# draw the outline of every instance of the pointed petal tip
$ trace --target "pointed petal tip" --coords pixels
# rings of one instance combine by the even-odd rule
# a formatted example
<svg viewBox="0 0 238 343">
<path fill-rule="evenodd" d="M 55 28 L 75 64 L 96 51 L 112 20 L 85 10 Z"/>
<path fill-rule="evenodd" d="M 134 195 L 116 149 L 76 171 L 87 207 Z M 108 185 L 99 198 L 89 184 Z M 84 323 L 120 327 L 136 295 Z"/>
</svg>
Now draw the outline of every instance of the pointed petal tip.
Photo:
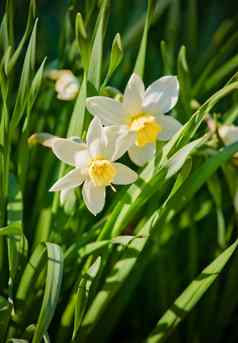
<svg viewBox="0 0 238 343">
<path fill-rule="evenodd" d="M 49 189 L 49 192 L 56 192 L 57 190 L 54 185 Z"/>
</svg>

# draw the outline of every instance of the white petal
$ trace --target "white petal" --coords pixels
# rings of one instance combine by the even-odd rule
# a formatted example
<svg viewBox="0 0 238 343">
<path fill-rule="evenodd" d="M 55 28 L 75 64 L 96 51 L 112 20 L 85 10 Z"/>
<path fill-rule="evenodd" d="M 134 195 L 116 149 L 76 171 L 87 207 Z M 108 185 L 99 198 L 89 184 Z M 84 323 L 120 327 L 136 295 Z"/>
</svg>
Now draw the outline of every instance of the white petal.
<svg viewBox="0 0 238 343">
<path fill-rule="evenodd" d="M 80 137 L 76 136 L 72 136 L 67 139 L 71 140 L 73 142 L 78 143 L 82 143 L 82 139 L 81 141 Z"/>
<path fill-rule="evenodd" d="M 153 114 L 162 114 L 166 113 L 172 109 L 176 104 L 178 99 L 179 89 L 179 84 L 177 78 L 173 76 L 166 76 L 159 79 L 150 85 L 147 89 L 145 93 L 145 98 L 143 103 L 144 111 Z"/>
<path fill-rule="evenodd" d="M 123 101 L 123 106 L 127 114 L 137 114 L 143 112 L 142 105 L 145 90 L 144 88 L 144 84 L 140 77 L 136 74 L 132 74 L 132 75 L 129 80 L 125 90 Z"/>
<path fill-rule="evenodd" d="M 238 127 L 231 125 L 224 125 L 220 127 L 218 131 L 219 131 L 219 134 L 223 141 L 225 145 L 233 144 L 234 143 L 238 141 Z"/>
<path fill-rule="evenodd" d="M 114 155 L 116 148 L 116 144 L 120 130 L 120 126 L 109 126 L 104 128 L 104 132 L 105 142 L 104 150 L 105 158 L 109 159 L 107 160 L 112 160 L 112 156 Z"/>
<path fill-rule="evenodd" d="M 136 181 L 138 176 L 136 175 L 138 174 L 131 169 L 123 164 L 119 163 L 115 163 L 113 164 L 116 168 L 117 175 L 113 178 L 113 184 L 126 185 L 130 184 Z"/>
<path fill-rule="evenodd" d="M 112 161 L 115 161 L 121 158 L 130 148 L 135 143 L 136 137 L 136 133 L 131 131 L 127 132 L 129 133 L 122 133 L 122 134 L 118 136 L 117 143 L 117 144 L 114 155 L 112 157 Z"/>
<path fill-rule="evenodd" d="M 104 125 L 118 125 L 122 124 L 125 119 L 126 114 L 124 112 L 122 104 L 118 101 L 115 100 L 108 97 L 100 96 L 96 96 L 87 99 L 86 104 L 88 111 L 94 116 L 100 119 Z"/>
<path fill-rule="evenodd" d="M 65 189 L 60 192 L 60 204 L 63 205 L 64 205 L 65 201 L 66 203 L 67 197 L 68 199 L 71 195 L 74 196 L 74 190 L 71 188 L 67 188 L 69 189 Z"/>
<path fill-rule="evenodd" d="M 128 153 L 130 158 L 136 165 L 141 166 L 145 165 L 146 163 L 152 159 L 155 153 L 155 144 L 148 144 L 141 148 L 134 145 L 129 149 Z"/>
<path fill-rule="evenodd" d="M 86 149 L 85 149 L 75 153 L 74 160 L 75 158 L 75 166 L 83 169 L 87 167 L 91 159 L 88 148 Z"/>
<path fill-rule="evenodd" d="M 101 212 L 105 204 L 105 187 L 99 187 L 95 186 L 92 182 L 87 180 L 84 184 L 82 193 L 84 202 L 89 210 L 91 212 L 95 215 L 96 215 L 100 212 Z"/>
<path fill-rule="evenodd" d="M 56 192 L 57 191 L 61 191 L 67 189 L 71 189 L 81 185 L 84 180 L 84 176 L 82 174 L 80 169 L 78 168 L 76 168 L 71 171 L 63 177 L 58 180 L 50 189 L 50 191 Z"/>
<path fill-rule="evenodd" d="M 129 131 L 127 126 L 121 126 L 110 126 L 105 128 L 106 144 L 105 153 L 107 158 L 112 161 L 115 161 L 124 155 L 135 141 L 135 133 Z"/>
<path fill-rule="evenodd" d="M 105 143 L 104 141 L 99 139 L 95 139 L 89 146 L 89 151 L 90 155 L 92 158 L 101 157 L 106 157 L 105 154 Z"/>
<path fill-rule="evenodd" d="M 161 115 L 156 118 L 156 119 L 159 124 L 161 130 L 158 135 L 158 140 L 165 141 L 166 141 L 172 138 L 179 130 L 182 126 L 183 125 L 176 120 L 176 119 L 171 116 L 167 115 Z"/>
<path fill-rule="evenodd" d="M 104 133 L 103 128 L 98 118 L 94 118 L 91 122 L 88 128 L 86 140 L 89 145 L 96 139 L 100 139 L 102 138 Z"/>
<path fill-rule="evenodd" d="M 53 153 L 57 156 L 57 158 L 64 162 L 65 163 L 70 165 L 75 166 L 75 155 L 77 152 L 84 151 L 88 147 L 84 144 L 75 142 L 70 139 L 63 139 L 59 138 L 61 139 L 56 139 L 53 141 L 52 148 Z"/>
</svg>

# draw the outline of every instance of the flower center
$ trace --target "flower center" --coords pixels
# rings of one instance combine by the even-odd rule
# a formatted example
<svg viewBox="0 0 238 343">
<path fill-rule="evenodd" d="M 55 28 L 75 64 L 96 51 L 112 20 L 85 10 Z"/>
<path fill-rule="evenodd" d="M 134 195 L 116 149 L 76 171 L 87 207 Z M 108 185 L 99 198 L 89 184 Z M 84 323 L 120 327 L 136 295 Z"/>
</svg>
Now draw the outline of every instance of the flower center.
<svg viewBox="0 0 238 343">
<path fill-rule="evenodd" d="M 91 179 L 96 186 L 107 186 L 111 184 L 113 179 L 116 174 L 116 169 L 112 163 L 110 161 L 102 159 L 96 159 L 91 162 L 91 163 L 89 167 L 89 175 Z"/>
<path fill-rule="evenodd" d="M 130 129 L 131 130 L 136 132 L 136 144 L 138 147 L 142 147 L 147 144 L 149 143 L 153 143 L 156 141 L 158 134 L 161 130 L 161 129 L 154 116 L 153 116 L 141 114 L 136 116 L 132 117 L 128 125 Z"/>
</svg>

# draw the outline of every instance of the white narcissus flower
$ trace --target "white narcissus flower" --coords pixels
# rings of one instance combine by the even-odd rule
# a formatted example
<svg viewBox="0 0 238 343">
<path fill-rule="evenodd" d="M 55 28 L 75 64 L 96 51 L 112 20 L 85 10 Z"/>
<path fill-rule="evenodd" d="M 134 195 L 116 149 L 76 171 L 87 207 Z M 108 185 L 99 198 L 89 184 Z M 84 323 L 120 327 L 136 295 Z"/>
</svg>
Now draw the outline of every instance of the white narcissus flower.
<svg viewBox="0 0 238 343">
<path fill-rule="evenodd" d="M 142 166 L 152 158 L 155 152 L 155 144 L 157 139 L 161 141 L 167 141 L 180 129 L 181 125 L 177 120 L 170 116 L 164 114 L 170 111 L 176 104 L 178 99 L 179 85 L 176 77 L 172 76 L 165 76 L 152 83 L 146 90 L 142 80 L 138 75 L 133 74 L 127 84 L 122 102 L 103 96 L 96 96 L 87 99 L 87 109 L 96 117 L 98 117 L 105 126 L 112 125 L 120 126 L 120 136 L 121 144 L 127 145 L 130 158 L 137 165 Z"/>
<path fill-rule="evenodd" d="M 105 203 L 105 187 L 119 184 L 126 185 L 135 182 L 137 178 L 137 174 L 133 170 L 122 164 L 115 161 L 121 157 L 126 151 L 125 147 L 115 140 L 116 134 L 116 129 L 109 127 L 105 128 L 101 126 L 99 120 L 95 118 L 92 121 L 88 129 L 86 140 L 86 144 L 66 139 L 53 140 L 52 149 L 55 155 L 63 162 L 74 167 L 71 171 L 53 185 L 50 191 L 61 191 L 62 197 L 70 190 L 83 184 L 82 195 L 87 208 L 95 215 L 102 211 Z"/>
<path fill-rule="evenodd" d="M 50 71 L 49 76 L 51 79 L 56 81 L 55 86 L 55 87 L 57 94 L 57 98 L 61 100 L 65 100 L 66 101 L 75 99 L 79 92 L 79 81 L 71 71 L 66 69 L 61 69 L 63 70 L 54 70 Z"/>
</svg>

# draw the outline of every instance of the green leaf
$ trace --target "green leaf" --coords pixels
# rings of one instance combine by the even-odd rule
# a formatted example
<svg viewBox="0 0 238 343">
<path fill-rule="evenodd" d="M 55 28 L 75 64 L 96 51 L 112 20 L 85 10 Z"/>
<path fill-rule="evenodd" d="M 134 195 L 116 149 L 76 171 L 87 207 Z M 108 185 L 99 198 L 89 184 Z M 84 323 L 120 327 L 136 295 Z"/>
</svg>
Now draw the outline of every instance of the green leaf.
<svg viewBox="0 0 238 343">
<path fill-rule="evenodd" d="M 12 51 L 12 47 L 10 46 L 9 46 L 6 51 L 1 61 L 2 66 L 3 64 L 3 69 L 6 75 L 7 75 L 7 69 L 11 55 Z"/>
<path fill-rule="evenodd" d="M 74 324 L 73 339 L 75 339 L 76 338 L 82 322 L 88 302 L 90 293 L 90 290 L 99 272 L 101 265 L 101 257 L 98 257 L 96 260 L 89 269 L 87 273 L 85 273 L 80 281 L 77 291 L 75 309 Z"/>
<path fill-rule="evenodd" d="M 217 278 L 222 271 L 226 264 L 229 260 L 236 249 L 238 244 L 238 240 L 237 240 L 211 263 L 202 272 L 185 290 L 177 299 L 171 307 L 166 312 L 158 322 L 155 328 L 145 342 L 150 343 L 158 343 L 165 342 L 178 325 L 190 312 Z"/>
<path fill-rule="evenodd" d="M 102 61 L 103 53 L 103 42 L 105 15 L 108 0 L 104 0 L 100 10 L 99 17 L 99 22 L 93 44 L 91 54 L 88 72 L 88 81 L 91 82 L 94 87 L 98 90 L 99 90 L 101 78 Z"/>
<path fill-rule="evenodd" d="M 167 43 L 167 53 L 164 57 L 169 60 L 170 60 L 171 66 L 171 72 L 173 75 L 175 61 L 176 59 L 176 51 L 178 39 L 179 31 L 180 33 L 180 22 L 181 18 L 180 9 L 181 3 L 180 5 L 180 0 L 176 0 L 178 1 L 172 1 L 169 7 L 168 12 L 168 16 L 166 21 L 165 34 L 165 40 Z"/>
<path fill-rule="evenodd" d="M 4 51 L 6 51 L 9 46 L 9 39 L 7 25 L 7 15 L 6 12 L 2 18 L 0 28 L 0 48 Z"/>
<path fill-rule="evenodd" d="M 192 158 L 188 158 L 184 164 L 181 170 L 176 178 L 176 180 L 171 191 L 169 196 L 168 199 L 178 191 L 179 189 L 183 184 L 190 174 L 192 169 Z"/>
<path fill-rule="evenodd" d="M 214 69 L 224 60 L 224 56 L 225 56 L 232 50 L 233 50 L 236 44 L 238 36 L 238 32 L 234 32 L 221 47 L 219 50 L 216 49 L 215 57 L 210 59 L 205 66 L 200 76 L 196 82 L 192 90 L 192 96 L 195 97 L 200 96 L 203 94 L 204 88 L 204 84 Z"/>
<path fill-rule="evenodd" d="M 97 4 L 97 0 L 86 0 L 86 5 L 85 3 L 86 11 L 86 20 L 87 24 L 89 22 L 94 11 Z"/>
<path fill-rule="evenodd" d="M 37 343 L 41 341 L 42 337 L 46 334 L 46 330 L 47 331 L 54 314 L 55 310 L 59 297 L 62 279 L 63 273 L 63 255 L 61 249 L 58 245 L 52 243 L 46 242 L 45 244 L 47 251 L 47 270 L 46 283 L 45 287 L 43 300 L 39 317 L 37 323 L 35 332 L 33 338 L 33 343 Z"/>
<path fill-rule="evenodd" d="M 165 75 L 168 74 L 168 75 L 173 73 L 173 61 L 171 55 L 169 51 L 168 44 L 164 41 L 162 40 L 160 44 L 161 55 L 162 57 L 163 66 L 163 70 Z"/>
<path fill-rule="evenodd" d="M 188 46 L 190 51 L 191 51 L 191 55 L 195 53 L 195 49 L 197 45 L 198 33 L 198 20 L 199 16 L 197 6 L 198 8 L 197 0 L 190 0 L 188 4 L 187 13 L 186 17 L 187 25 L 186 34 L 187 42 L 186 46 Z"/>
<path fill-rule="evenodd" d="M 26 267 L 21 279 L 16 296 L 16 304 L 17 302 L 15 319 L 20 325 L 25 323 L 28 312 L 32 310 L 31 308 L 33 299 L 32 296 L 29 300 L 30 289 L 34 287 L 35 282 L 40 274 L 44 269 L 45 265 L 47 268 L 45 284 L 43 299 L 39 316 L 37 321 L 36 328 L 33 339 L 33 343 L 39 343 L 46 333 L 52 319 L 59 298 L 59 294 L 61 286 L 63 270 L 63 255 L 60 247 L 53 243 L 46 242 L 39 245 L 37 247 L 34 251 Z"/>
<path fill-rule="evenodd" d="M 5 342 L 6 337 L 5 337 L 7 330 L 9 322 L 11 315 L 12 306 L 9 302 L 8 300 L 1 296 L 0 297 L 0 342 Z"/>
<path fill-rule="evenodd" d="M 74 137 L 72 136 L 82 137 L 84 127 L 85 119 L 85 105 L 87 94 L 87 83 L 86 74 L 85 72 L 83 79 L 80 89 L 80 91 L 75 104 L 73 112 L 71 118 L 67 134 L 67 137 Z"/>
<path fill-rule="evenodd" d="M 190 73 L 188 67 L 186 56 L 186 49 L 183 45 L 180 49 L 178 57 L 177 66 L 178 73 L 178 77 L 180 88 L 180 100 L 186 113 L 185 122 L 187 118 L 188 119 L 189 119 L 191 112 L 191 108 L 190 104 L 191 100 L 191 88 Z"/>
<path fill-rule="evenodd" d="M 144 13 L 137 21 L 134 25 L 132 25 L 128 31 L 127 31 L 123 40 L 124 42 L 125 51 L 127 51 L 128 47 L 132 45 L 140 34 L 143 32 L 145 21 L 146 16 Z M 172 0 L 161 0 L 156 3 L 155 9 L 154 7 L 153 11 L 152 20 L 152 24 L 158 20 L 163 14 L 167 8 L 172 2 Z"/>
<path fill-rule="evenodd" d="M 224 249 L 226 242 L 225 231 L 226 233 L 225 226 L 225 221 L 222 209 L 222 190 L 221 186 L 220 181 L 217 175 L 215 174 L 207 181 L 209 191 L 214 200 L 216 208 L 217 221 L 218 241 L 219 246 Z"/>
<path fill-rule="evenodd" d="M 0 230 L 0 236 L 10 236 L 21 235 L 22 233 L 22 228 L 20 223 L 12 223 L 5 227 L 1 227 Z"/>
<path fill-rule="evenodd" d="M 105 79 L 101 88 L 105 87 L 108 82 L 116 69 L 119 65 L 121 62 L 123 55 L 123 50 L 122 45 L 121 38 L 119 33 L 117 33 L 113 41 L 111 50 L 110 59 L 107 75 L 106 75 Z"/>
<path fill-rule="evenodd" d="M 90 56 L 90 51 L 89 40 L 87 34 L 86 28 L 81 13 L 77 13 L 75 23 L 75 30 L 76 42 L 78 43 L 80 55 L 81 55 L 82 64 L 85 71 L 88 69 L 89 62 Z"/>
<path fill-rule="evenodd" d="M 28 113 L 32 108 L 38 96 L 41 86 L 43 78 L 45 64 L 47 59 L 48 58 L 44 58 L 32 81 L 32 83 L 30 89 L 28 100 Z"/>
<path fill-rule="evenodd" d="M 9 273 L 9 280 L 10 296 L 13 296 L 14 289 L 14 285 L 16 280 L 17 274 L 20 272 L 24 265 L 28 251 L 28 244 L 26 239 L 23 234 L 22 224 L 23 216 L 23 205 L 22 196 L 15 178 L 12 174 L 9 179 L 9 197 L 8 201 L 7 210 L 8 228 L 14 232 L 15 230 L 15 235 L 10 235 L 7 240 L 8 253 Z"/>
<path fill-rule="evenodd" d="M 32 338 L 36 329 L 36 326 L 34 324 L 30 324 L 29 326 L 25 328 L 22 338 L 26 339 L 26 340 L 31 342 L 32 340 Z M 48 333 L 46 331 L 46 335 L 45 333 L 42 338 L 43 342 L 48 343 L 50 343 L 50 338 Z"/>
<path fill-rule="evenodd" d="M 10 0 L 8 0 L 6 1 L 6 5 L 7 23 L 7 30 L 9 39 L 9 43 L 7 43 L 11 46 L 14 46 L 14 1 Z"/>
<path fill-rule="evenodd" d="M 29 341 L 24 339 L 12 338 L 10 339 L 9 340 L 8 338 L 7 343 L 29 343 Z"/>
<path fill-rule="evenodd" d="M 148 33 L 150 25 L 153 8 L 153 0 L 148 0 L 147 14 L 146 15 L 145 21 L 144 30 L 140 46 L 135 65 L 134 70 L 134 72 L 140 76 L 143 79 L 145 60 L 146 56 L 147 46 Z"/>
<path fill-rule="evenodd" d="M 30 0 L 29 8 L 28 13 L 26 28 L 23 36 L 16 50 L 9 61 L 8 65 L 7 66 L 7 75 L 11 73 L 16 63 L 19 58 L 23 48 L 26 42 L 31 31 L 35 16 L 36 8 L 35 0 Z"/>
<path fill-rule="evenodd" d="M 235 143 L 219 150 L 214 155 L 210 157 L 198 168 L 192 173 L 190 175 L 184 183 L 182 187 L 173 195 L 169 201 L 170 203 L 166 205 L 165 212 L 171 211 L 170 219 L 179 211 L 186 206 L 192 198 L 201 187 L 217 170 L 220 167 L 228 161 L 238 150 L 238 143 Z"/>
<path fill-rule="evenodd" d="M 204 83 L 204 90 L 209 91 L 214 88 L 217 88 L 221 81 L 225 79 L 225 82 L 228 76 L 237 69 L 238 63 L 238 56 L 237 54 L 234 56 L 225 63 L 213 73 L 211 77 Z"/>
<path fill-rule="evenodd" d="M 24 61 L 20 82 L 19 84 L 17 97 L 12 117 L 10 123 L 10 136 L 12 136 L 14 128 L 16 128 L 24 113 L 27 102 L 29 89 L 30 80 L 32 75 L 32 71 L 34 67 L 36 38 L 37 26 L 37 20 L 36 20 L 31 36 L 28 46 Z"/>
<path fill-rule="evenodd" d="M 73 246 L 71 246 L 70 253 L 69 251 L 65 257 L 66 263 L 68 259 L 73 257 L 82 259 L 88 256 L 96 254 L 97 255 L 103 252 L 104 249 L 108 247 L 108 245 L 112 244 L 125 246 L 125 245 L 129 244 L 129 242 L 135 238 L 137 237 L 135 236 L 129 236 L 125 235 L 123 236 L 119 236 L 115 237 L 110 240 L 103 240 L 99 241 L 91 242 L 82 246 L 81 240 Z"/>
<path fill-rule="evenodd" d="M 27 141 L 29 133 L 31 120 L 32 110 L 38 96 L 41 87 L 46 59 L 45 58 L 37 71 L 32 81 L 27 101 L 27 114 L 23 125 L 21 139 L 19 144 L 18 153 L 19 158 L 18 159 L 18 173 L 21 185 L 21 189 L 25 190 L 25 186 L 27 178 L 28 163 L 29 158 L 28 141 Z"/>
<path fill-rule="evenodd" d="M 177 173 L 182 167 L 187 159 L 193 151 L 204 144 L 207 140 L 209 136 L 207 135 L 206 135 L 196 140 L 191 142 L 178 151 L 168 160 L 167 167 L 168 167 L 167 172 L 166 178 L 168 178 L 168 179 Z"/>
<path fill-rule="evenodd" d="M 106 338 L 112 329 L 119 312 L 125 303 L 125 301 L 122 297 L 116 298 L 115 295 L 124 287 L 125 292 L 123 294 L 129 298 L 130 294 L 127 285 L 131 291 L 130 283 L 125 284 L 125 281 L 135 265 L 137 258 L 146 243 L 146 238 L 134 238 L 128 245 L 121 259 L 115 263 L 110 274 L 109 274 L 103 287 L 96 296 L 88 310 L 82 323 L 81 329 L 79 333 L 78 342 L 93 341 L 97 338 L 97 342 L 105 342 Z M 100 330 L 100 339 L 97 335 L 98 328 L 104 328 Z M 133 269 L 133 277 L 135 278 L 136 271 Z M 104 324 L 110 320 L 110 326 Z"/>
<path fill-rule="evenodd" d="M 81 13 L 77 13 L 76 18 L 75 27 L 76 39 L 80 40 L 79 35 L 83 36 L 82 37 L 82 38 L 87 39 L 87 34 L 85 26 Z"/>
</svg>

